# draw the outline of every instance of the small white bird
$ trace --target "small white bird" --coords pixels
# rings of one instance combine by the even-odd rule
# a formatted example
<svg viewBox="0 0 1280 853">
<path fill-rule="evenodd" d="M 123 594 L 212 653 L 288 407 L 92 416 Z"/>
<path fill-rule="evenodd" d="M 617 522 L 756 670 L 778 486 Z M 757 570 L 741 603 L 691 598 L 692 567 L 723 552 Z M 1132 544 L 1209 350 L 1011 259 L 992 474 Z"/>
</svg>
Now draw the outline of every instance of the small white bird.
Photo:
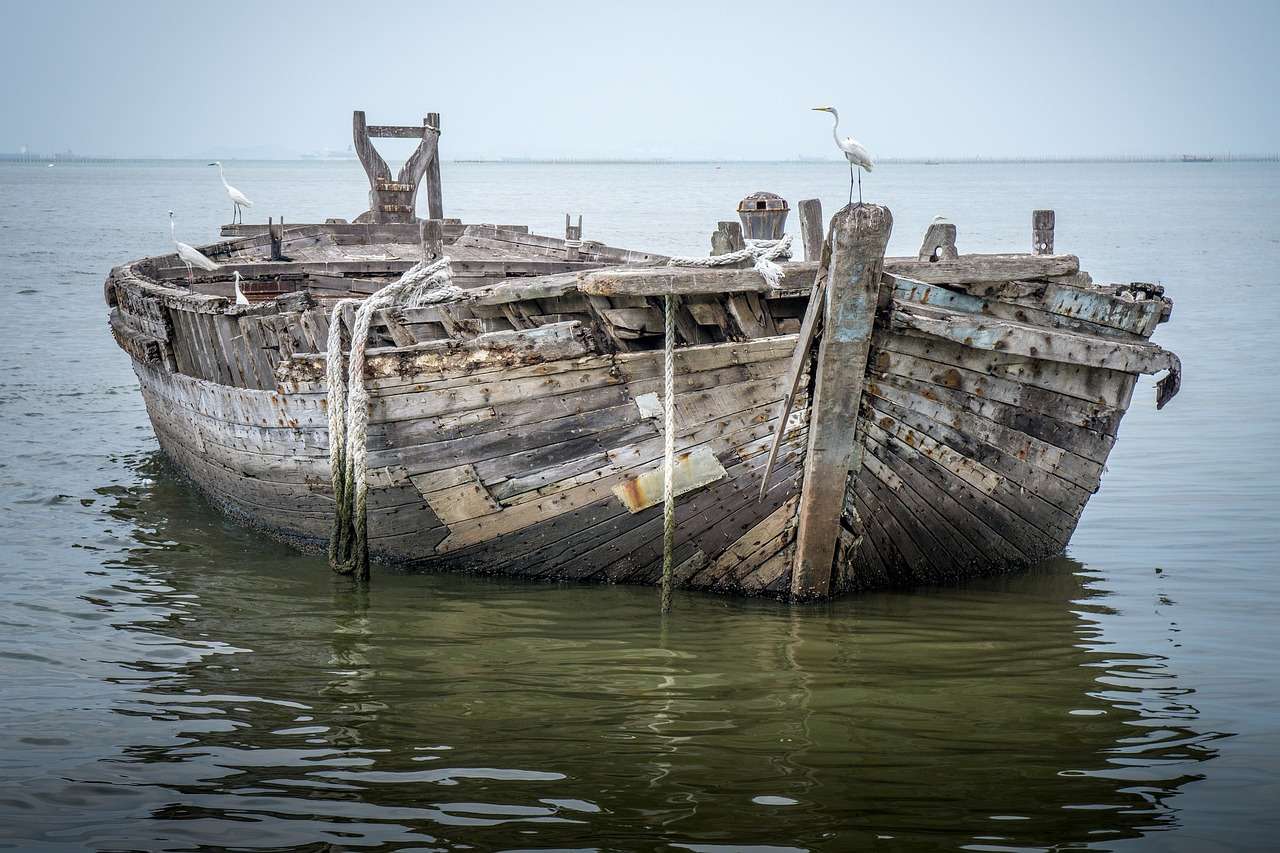
<svg viewBox="0 0 1280 853">
<path fill-rule="evenodd" d="M 193 267 L 199 267 L 204 270 L 211 271 L 218 270 L 220 266 L 191 246 L 176 239 L 176 227 L 174 219 L 174 212 L 170 209 L 169 214 L 171 230 L 171 237 L 175 245 L 178 256 L 188 268 L 189 283 L 193 281 Z"/>
<path fill-rule="evenodd" d="M 834 116 L 833 135 L 837 147 L 844 153 L 850 165 L 850 204 L 852 200 L 855 168 L 860 167 L 868 172 L 872 171 L 874 163 L 871 153 L 858 141 L 852 136 L 841 138 L 838 133 L 839 116 L 837 110 L 830 106 L 815 107 L 813 110 L 828 112 Z M 861 171 L 857 175 L 857 180 L 860 206 L 862 204 L 861 189 Z"/>
<path fill-rule="evenodd" d="M 240 284 L 241 278 L 241 274 L 238 270 L 234 272 L 234 285 L 235 301 L 237 305 L 247 305 L 251 304 L 249 300 L 242 290 Z"/>
<path fill-rule="evenodd" d="M 242 212 L 242 208 L 247 207 L 252 207 L 253 203 L 239 190 L 229 185 L 225 178 L 223 170 L 223 165 L 219 160 L 209 164 L 209 166 L 218 166 L 220 177 L 228 196 L 233 203 L 233 217 L 232 224 L 236 222 L 238 216 L 241 223 L 243 222 Z"/>
</svg>

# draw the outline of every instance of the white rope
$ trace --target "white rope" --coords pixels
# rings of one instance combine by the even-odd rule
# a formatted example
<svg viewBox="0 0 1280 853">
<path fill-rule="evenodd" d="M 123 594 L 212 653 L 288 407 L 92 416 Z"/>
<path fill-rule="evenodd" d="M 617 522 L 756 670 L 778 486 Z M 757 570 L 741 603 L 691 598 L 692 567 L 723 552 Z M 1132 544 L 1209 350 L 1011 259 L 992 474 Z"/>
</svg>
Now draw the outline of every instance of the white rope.
<svg viewBox="0 0 1280 853">
<path fill-rule="evenodd" d="M 337 571 L 354 573 L 361 580 L 368 575 L 367 538 L 367 436 L 369 412 L 369 393 L 364 383 L 368 335 L 374 312 L 398 305 L 412 307 L 458 300 L 466 293 L 452 284 L 448 257 L 443 257 L 431 263 L 418 262 L 395 281 L 363 300 L 343 299 L 334 306 L 330 318 L 326 372 L 328 382 L 329 434 L 331 475 L 337 506 L 334 530 L 330 544 L 330 560 Z M 350 338 L 350 351 L 345 377 L 342 364 L 341 314 L 347 305 L 358 305 Z"/>
<path fill-rule="evenodd" d="M 791 234 L 785 234 L 780 240 L 746 240 L 746 248 L 718 256 L 694 257 L 672 257 L 667 261 L 667 266 L 714 267 L 738 263 L 745 260 L 753 260 L 755 270 L 760 273 L 771 288 L 779 288 L 782 276 L 782 269 L 775 261 L 780 258 L 784 260 L 790 258 L 790 248 L 793 238 Z"/>
<path fill-rule="evenodd" d="M 663 564 L 661 584 L 661 611 L 665 613 L 671 610 L 673 579 L 673 552 L 675 521 L 674 471 L 674 405 L 675 401 L 674 372 L 675 323 L 676 297 L 669 294 L 664 296 L 665 329 L 664 352 L 664 505 Z"/>
</svg>

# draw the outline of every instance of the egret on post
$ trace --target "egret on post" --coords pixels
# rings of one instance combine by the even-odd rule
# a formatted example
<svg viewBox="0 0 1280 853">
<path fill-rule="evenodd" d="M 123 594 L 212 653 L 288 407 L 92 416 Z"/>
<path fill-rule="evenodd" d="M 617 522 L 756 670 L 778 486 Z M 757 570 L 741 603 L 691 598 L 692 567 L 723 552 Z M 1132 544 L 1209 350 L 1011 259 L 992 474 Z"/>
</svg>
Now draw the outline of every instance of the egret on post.
<svg viewBox="0 0 1280 853">
<path fill-rule="evenodd" d="M 828 112 L 834 116 L 833 135 L 837 147 L 843 152 L 850 165 L 850 193 L 849 200 L 852 204 L 855 167 L 864 169 L 868 172 L 872 171 L 874 163 L 871 153 L 859 142 L 852 136 L 841 138 L 838 133 L 839 117 L 837 110 L 830 106 L 815 107 L 813 110 Z M 857 171 L 857 181 L 860 206 L 862 204 L 861 189 L 861 172 Z"/>
<path fill-rule="evenodd" d="M 186 266 L 188 271 L 189 283 L 193 283 L 193 267 L 197 266 L 206 271 L 218 270 L 220 266 L 191 246 L 176 239 L 176 227 L 174 219 L 174 212 L 170 210 L 169 215 L 171 230 L 171 237 L 175 245 L 177 253 L 180 259 Z"/>
<path fill-rule="evenodd" d="M 223 165 L 219 160 L 208 164 L 210 166 L 218 166 L 220 177 L 228 196 L 233 203 L 233 217 L 232 224 L 235 224 L 238 214 L 241 223 L 243 222 L 242 211 L 242 207 L 252 207 L 253 203 L 242 192 L 227 183 L 223 170 Z"/>
</svg>

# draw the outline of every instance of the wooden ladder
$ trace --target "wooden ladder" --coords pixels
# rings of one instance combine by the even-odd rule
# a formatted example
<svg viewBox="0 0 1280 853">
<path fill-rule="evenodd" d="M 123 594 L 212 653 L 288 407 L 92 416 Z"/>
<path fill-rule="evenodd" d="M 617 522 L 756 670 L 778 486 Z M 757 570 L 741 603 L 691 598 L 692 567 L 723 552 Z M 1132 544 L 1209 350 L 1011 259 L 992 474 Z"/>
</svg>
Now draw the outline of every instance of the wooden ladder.
<svg viewBox="0 0 1280 853">
<path fill-rule="evenodd" d="M 429 220 L 443 219 L 438 143 L 440 132 L 440 116 L 436 113 L 428 113 L 421 126 L 367 125 L 364 111 L 353 112 L 353 129 L 354 147 L 370 180 L 370 209 L 357 218 L 355 222 L 390 223 L 411 223 L 416 221 L 415 208 L 419 184 L 425 176 L 426 182 Z M 373 138 L 416 138 L 422 140 L 394 179 L 385 161 L 372 144 Z"/>
</svg>

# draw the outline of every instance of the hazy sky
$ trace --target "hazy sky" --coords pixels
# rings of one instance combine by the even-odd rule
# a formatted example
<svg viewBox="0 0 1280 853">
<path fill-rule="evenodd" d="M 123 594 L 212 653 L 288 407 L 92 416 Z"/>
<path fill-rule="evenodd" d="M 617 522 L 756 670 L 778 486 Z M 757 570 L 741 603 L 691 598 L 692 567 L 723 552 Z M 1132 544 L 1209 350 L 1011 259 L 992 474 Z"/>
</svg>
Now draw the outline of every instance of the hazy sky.
<svg viewBox="0 0 1280 853">
<path fill-rule="evenodd" d="M 1174 154 L 1186 152 L 1266 153 L 1279 150 L 1280 2 L 880 2 L 670 3 L 341 2 L 91 3 L 1 0 L 4 23 L 0 37 L 0 151 L 72 149 L 80 153 L 184 155 L 236 150 L 283 155 L 350 144 L 350 110 L 363 107 L 372 123 L 417 123 L 428 110 L 442 113 L 444 157 L 659 157 L 777 159 L 833 154 L 828 116 L 806 110 L 828 102 L 841 108 L 844 132 L 857 136 L 880 157 Z"/>
</svg>

